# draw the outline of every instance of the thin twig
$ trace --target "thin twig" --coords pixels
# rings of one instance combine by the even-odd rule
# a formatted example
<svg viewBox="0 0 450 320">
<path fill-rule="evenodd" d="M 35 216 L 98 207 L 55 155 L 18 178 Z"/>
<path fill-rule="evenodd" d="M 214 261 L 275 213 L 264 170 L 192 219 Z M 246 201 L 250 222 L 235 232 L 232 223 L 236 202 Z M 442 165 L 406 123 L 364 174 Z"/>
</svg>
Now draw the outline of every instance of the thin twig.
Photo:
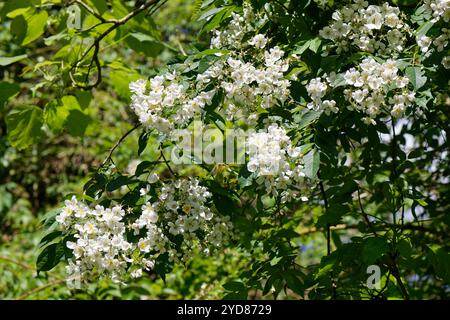
<svg viewBox="0 0 450 320">
<path fill-rule="evenodd" d="M 318 172 L 319 184 L 320 190 L 323 197 L 324 202 L 326 211 L 329 208 L 327 196 L 319 173 Z M 327 255 L 329 256 L 331 253 L 331 225 L 329 224 L 328 223 L 326 228 L 327 234 Z M 332 296 L 333 300 L 336 300 L 337 296 L 336 289 L 337 286 L 334 277 L 333 272 L 330 272 L 332 285 Z"/>
<path fill-rule="evenodd" d="M 31 295 L 46 289 L 47 288 L 60 284 L 66 281 L 66 279 L 58 279 L 39 287 L 35 288 L 23 294 L 17 298 L 15 299 L 18 300 L 23 300 Z"/>
<path fill-rule="evenodd" d="M 102 167 L 110 160 L 112 160 L 112 155 L 116 148 L 125 140 L 128 135 L 141 126 L 141 124 L 139 123 L 132 128 L 127 131 L 116 143 L 110 150 L 110 151 L 107 157 L 103 162 L 101 166 Z"/>
<path fill-rule="evenodd" d="M 107 23 L 108 21 L 105 19 L 92 8 L 87 4 L 80 0 L 76 0 L 72 2 L 75 3 L 85 8 L 90 14 L 94 16 L 103 23 Z"/>
<path fill-rule="evenodd" d="M 106 20 L 100 16 L 101 19 L 98 17 L 99 15 L 91 8 L 83 2 L 78 0 L 75 0 L 75 2 L 83 6 L 86 10 L 102 21 L 102 23 L 98 25 L 104 24 L 108 24 L 112 23 L 114 25 L 111 26 L 97 37 L 92 44 L 75 63 L 72 64 L 69 74 L 71 79 L 75 86 L 80 88 L 87 89 L 91 89 L 98 86 L 102 80 L 101 66 L 98 55 L 100 50 L 100 42 L 110 33 L 119 27 L 124 24 L 137 15 L 147 9 L 151 6 L 158 3 L 161 0 L 152 0 L 145 3 L 140 6 L 136 9 L 132 11 L 121 19 Z M 72 74 L 72 71 L 77 68 L 79 63 L 84 60 L 91 51 L 94 48 L 93 56 L 92 60 L 93 60 L 96 66 L 97 72 L 97 77 L 96 81 L 92 84 L 80 83 L 75 80 Z M 90 66 L 89 71 L 86 76 L 87 80 L 89 77 L 90 71 Z"/>
<path fill-rule="evenodd" d="M 377 233 L 375 229 L 370 221 L 368 216 L 365 211 L 362 204 L 360 190 L 359 185 L 357 188 L 358 198 L 358 200 L 361 212 L 366 223 L 369 228 L 376 238 L 377 237 L 378 237 Z"/>
<path fill-rule="evenodd" d="M 26 264 L 19 261 L 17 261 L 8 257 L 2 256 L 0 256 L 0 260 L 6 261 L 19 266 L 25 269 L 26 269 L 30 270 L 35 271 L 35 268 L 33 266 L 29 265 Z"/>
<path fill-rule="evenodd" d="M 166 166 L 172 175 L 176 177 L 177 175 L 171 167 L 166 158 L 163 151 L 162 146 L 160 149 L 160 152 Z"/>
</svg>

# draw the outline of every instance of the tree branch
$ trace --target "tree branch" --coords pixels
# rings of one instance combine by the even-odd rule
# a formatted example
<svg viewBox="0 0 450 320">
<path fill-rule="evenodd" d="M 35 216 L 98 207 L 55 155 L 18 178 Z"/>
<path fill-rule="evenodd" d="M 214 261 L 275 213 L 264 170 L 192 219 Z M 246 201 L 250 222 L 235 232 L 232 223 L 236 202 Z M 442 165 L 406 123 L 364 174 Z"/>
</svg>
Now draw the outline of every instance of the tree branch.
<svg viewBox="0 0 450 320">
<path fill-rule="evenodd" d="M 118 19 L 106 20 L 100 16 L 91 8 L 86 4 L 80 0 L 75 0 L 75 3 L 82 5 L 86 10 L 100 20 L 102 22 L 96 26 L 103 24 L 108 24 L 112 23 L 113 25 L 103 32 L 97 37 L 95 38 L 93 43 L 83 54 L 77 61 L 73 63 L 69 72 L 70 77 L 72 81 L 75 86 L 83 89 L 88 90 L 98 86 L 102 82 L 102 77 L 101 66 L 98 55 L 100 50 L 100 42 L 110 33 L 119 27 L 124 24 L 137 15 L 147 9 L 151 6 L 158 3 L 161 0 L 151 0 L 143 4 L 122 18 L 117 20 Z M 75 80 L 72 74 L 73 70 L 77 68 L 79 63 L 85 59 L 92 49 L 94 49 L 92 61 L 93 61 L 94 61 L 97 71 L 97 77 L 96 81 L 92 84 L 80 83 Z M 87 80 L 89 78 L 91 63 L 86 77 Z"/>
<path fill-rule="evenodd" d="M 328 211 L 327 210 L 329 206 L 327 196 L 319 173 L 318 172 L 319 184 L 320 190 L 323 197 L 326 211 Z M 331 253 L 331 225 L 329 224 L 328 223 L 326 228 L 327 234 L 327 255 L 329 256 Z M 334 301 L 337 297 L 336 292 L 336 284 L 333 273 L 332 271 L 330 274 L 331 275 L 332 289 L 332 297 Z"/>
<path fill-rule="evenodd" d="M 102 168 L 110 159 L 112 162 L 112 155 L 116 148 L 125 140 L 128 135 L 141 126 L 141 124 L 139 123 L 132 128 L 127 131 L 116 143 L 110 150 L 110 151 L 107 157 L 103 162 L 101 166 Z"/>
</svg>

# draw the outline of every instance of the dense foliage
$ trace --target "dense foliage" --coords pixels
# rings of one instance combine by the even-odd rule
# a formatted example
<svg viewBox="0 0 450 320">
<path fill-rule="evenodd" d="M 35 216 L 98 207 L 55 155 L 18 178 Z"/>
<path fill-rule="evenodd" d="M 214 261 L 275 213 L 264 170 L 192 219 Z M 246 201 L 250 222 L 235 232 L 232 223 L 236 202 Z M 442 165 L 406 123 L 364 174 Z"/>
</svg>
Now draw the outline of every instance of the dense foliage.
<svg viewBox="0 0 450 320">
<path fill-rule="evenodd" d="M 216 0 L 193 1 L 17 0 L 0 2 L 0 77 L 0 232 L 0 297 L 13 298 L 139 299 L 143 298 L 428 299 L 449 298 L 450 288 L 449 214 L 450 62 L 450 0 L 341 1 L 323 0 L 258 1 Z M 374 287 L 369 280 L 374 269 L 379 278 Z"/>
</svg>

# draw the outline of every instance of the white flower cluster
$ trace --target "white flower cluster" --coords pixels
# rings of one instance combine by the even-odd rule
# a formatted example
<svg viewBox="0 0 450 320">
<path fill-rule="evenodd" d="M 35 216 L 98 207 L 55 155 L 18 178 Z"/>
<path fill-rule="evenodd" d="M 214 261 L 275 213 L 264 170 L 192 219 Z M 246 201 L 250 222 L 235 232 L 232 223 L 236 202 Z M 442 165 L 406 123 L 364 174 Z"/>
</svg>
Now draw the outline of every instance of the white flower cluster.
<svg viewBox="0 0 450 320">
<path fill-rule="evenodd" d="M 150 79 L 149 89 L 147 91 L 148 81 L 144 80 L 140 80 L 130 83 L 130 89 L 133 94 L 131 100 L 131 107 L 138 117 L 140 122 L 147 128 L 155 129 L 162 133 L 168 134 L 174 127 L 174 123 L 180 125 L 184 125 L 197 113 L 204 107 L 210 103 L 216 91 L 203 92 L 191 98 L 187 92 L 187 88 L 180 83 L 183 79 L 174 72 L 167 72 Z"/>
<path fill-rule="evenodd" d="M 226 59 L 219 60 L 206 71 L 198 76 L 197 80 L 201 83 L 208 83 L 214 81 L 219 81 L 218 86 L 225 90 L 225 98 L 224 103 L 227 107 L 227 118 L 231 120 L 239 117 L 246 118 L 249 112 L 255 111 L 258 106 L 269 108 L 286 100 L 289 95 L 290 81 L 284 78 L 284 73 L 290 68 L 287 60 L 283 59 L 284 53 L 279 47 L 267 48 L 268 39 L 262 34 L 255 35 L 249 41 L 245 42 L 242 37 L 255 30 L 247 18 L 253 15 L 249 9 L 245 7 L 243 16 L 233 13 L 229 26 L 223 31 L 215 31 L 214 36 L 211 41 L 211 47 L 215 49 L 228 50 Z M 246 60 L 250 52 L 250 61 Z M 261 21 L 264 17 L 256 17 Z M 243 116 L 238 113 L 244 111 Z M 237 105 L 244 108 L 236 108 Z"/>
<path fill-rule="evenodd" d="M 207 250 L 206 245 L 211 244 L 216 247 L 221 246 L 222 242 L 229 238 L 232 227 L 228 218 L 215 215 L 208 202 L 212 195 L 206 187 L 200 185 L 197 179 L 180 179 L 163 185 L 160 191 L 157 201 L 145 203 L 142 208 L 142 214 L 131 226 L 137 236 L 142 229 L 146 229 L 145 236 L 139 239 L 138 246 L 141 251 L 147 253 L 157 247 L 160 252 L 168 252 L 173 261 L 188 259 L 187 251 L 197 245 Z M 178 251 L 170 247 L 169 237 L 183 235 L 183 241 L 178 244 Z"/>
<path fill-rule="evenodd" d="M 125 273 L 129 262 L 132 262 L 131 255 L 135 246 L 126 240 L 126 227 L 123 219 L 125 215 L 125 211 L 119 206 L 108 208 L 99 205 L 92 209 L 74 197 L 70 200 L 65 200 L 65 206 L 55 220 L 66 230 L 73 233 L 74 241 L 67 241 L 66 245 L 68 249 L 72 250 L 73 256 L 66 267 L 68 275 L 68 285 L 74 285 L 78 282 L 82 283 L 94 276 L 96 272 L 108 276 L 115 282 L 119 282 Z"/>
<path fill-rule="evenodd" d="M 56 220 L 66 232 L 72 236 L 74 240 L 66 243 L 68 249 L 72 250 L 73 256 L 69 261 L 67 268 L 69 285 L 81 284 L 98 277 L 109 277 L 115 282 L 121 282 L 129 272 L 131 277 L 140 277 L 144 270 L 149 270 L 154 267 L 155 261 L 160 254 L 167 253 L 171 261 L 185 261 L 190 258 L 192 251 L 197 247 L 205 253 L 209 253 L 209 246 L 220 247 L 224 241 L 228 240 L 231 234 L 232 225 L 227 217 L 223 218 L 215 215 L 208 201 L 212 194 L 195 179 L 181 179 L 162 185 L 158 191 L 158 199 L 154 202 L 145 192 L 141 192 L 148 201 L 142 206 L 138 218 L 134 219 L 119 206 L 107 208 L 98 205 L 93 209 L 74 198 L 65 202 L 65 206 L 61 211 Z"/>
<path fill-rule="evenodd" d="M 356 68 L 352 68 L 340 75 L 343 79 L 343 85 L 349 86 L 344 91 L 344 97 L 351 103 L 346 107 L 350 110 L 357 110 L 362 112 L 366 115 L 363 119 L 366 124 L 376 124 L 375 118 L 383 112 L 387 112 L 396 117 L 400 117 L 405 112 L 406 108 L 414 103 L 415 93 L 407 88 L 409 82 L 408 78 L 399 75 L 398 62 L 394 60 L 390 59 L 381 64 L 372 58 L 365 58 Z M 323 100 L 324 97 L 337 86 L 338 75 L 334 74 L 330 74 L 330 76 L 312 79 L 306 87 L 308 93 L 312 100 L 308 105 L 308 109 L 323 110 L 328 114 L 339 112 L 335 100 Z"/>
<path fill-rule="evenodd" d="M 249 32 L 254 32 L 255 29 L 250 21 L 258 21 L 261 25 L 268 19 L 264 16 L 259 14 L 255 14 L 250 6 L 244 1 L 243 16 L 233 12 L 231 14 L 232 19 L 224 30 L 213 30 L 213 36 L 210 43 L 211 47 L 216 49 L 227 48 L 241 49 L 245 43 L 244 38 Z M 258 35 L 249 41 L 250 45 L 260 48 L 264 48 L 268 40 L 262 35 Z"/>
<path fill-rule="evenodd" d="M 414 92 L 407 89 L 409 79 L 398 74 L 398 63 L 394 60 L 389 59 L 383 63 L 379 63 L 372 58 L 366 58 L 361 62 L 357 68 L 352 68 L 344 73 L 345 84 L 351 87 L 344 90 L 344 95 L 351 104 L 347 107 L 351 110 L 355 109 L 361 111 L 367 115 L 363 120 L 369 124 L 376 124 L 374 118 L 383 111 L 389 112 L 392 116 L 397 117 L 401 116 L 405 111 L 407 107 L 413 103 L 415 96 Z M 388 93 L 393 95 L 389 98 L 387 98 Z"/>
<path fill-rule="evenodd" d="M 336 113 L 340 110 L 336 106 L 336 101 L 331 99 L 329 100 L 323 100 L 329 88 L 329 82 L 330 78 L 328 76 L 324 81 L 319 77 L 310 81 L 306 87 L 308 94 L 311 98 L 312 102 L 308 103 L 307 107 L 317 111 L 322 110 L 328 115 L 331 113 Z"/>
<path fill-rule="evenodd" d="M 138 116 L 141 123 L 148 128 L 156 128 L 159 132 L 167 133 L 177 127 L 185 125 L 206 106 L 210 104 L 218 89 L 214 89 L 205 92 L 205 88 L 213 84 L 215 88 L 221 88 L 224 92 L 225 99 L 224 103 L 228 120 L 238 117 L 248 120 L 249 113 L 254 112 L 258 107 L 269 108 L 286 100 L 289 95 L 290 81 L 284 78 L 284 74 L 289 68 L 288 60 L 283 59 L 284 53 L 279 47 L 267 48 L 268 39 L 263 34 L 257 34 L 247 41 L 242 40 L 249 32 L 255 32 L 253 28 L 246 18 L 252 15 L 251 9 L 245 8 L 244 17 L 232 12 L 232 20 L 225 31 L 216 31 L 211 41 L 211 48 L 223 50 L 216 54 L 216 60 L 204 71 L 198 74 L 195 81 L 184 77 L 180 74 L 167 72 L 151 79 L 149 91 L 147 81 L 139 80 L 130 84 L 130 89 L 133 93 L 131 107 Z M 239 114 L 244 110 L 244 114 Z"/>
<path fill-rule="evenodd" d="M 450 20 L 450 0 L 426 0 L 425 3 L 425 7 L 431 11 L 432 13 L 434 23 L 435 22 L 439 21 L 441 19 L 445 21 L 445 22 L 449 22 Z"/>
<path fill-rule="evenodd" d="M 293 147 L 291 141 L 284 128 L 275 123 L 268 125 L 267 130 L 251 134 L 248 139 L 246 149 L 249 156 L 249 160 L 246 168 L 257 176 L 257 183 L 264 186 L 267 193 L 276 196 L 281 195 L 283 202 L 291 199 L 294 194 L 288 187 L 297 182 L 301 183 L 305 175 L 302 171 L 303 167 L 301 164 L 302 159 L 299 147 Z M 280 195 L 279 190 L 283 190 Z"/>
<path fill-rule="evenodd" d="M 328 26 L 320 30 L 319 34 L 322 38 L 332 40 L 336 46 L 336 50 L 338 54 L 349 51 L 351 46 L 355 46 L 361 50 L 372 53 L 378 52 L 382 54 L 390 54 L 403 51 L 406 40 L 405 34 L 410 34 L 410 28 L 402 19 L 399 8 L 393 7 L 386 3 L 380 6 L 374 5 L 368 5 L 368 2 L 363 0 L 356 0 L 350 5 L 342 8 L 334 12 L 332 16 L 333 22 Z"/>
<path fill-rule="evenodd" d="M 432 53 L 429 51 L 432 43 L 436 48 L 437 52 L 441 52 L 445 50 L 448 45 L 450 41 L 450 29 L 446 28 L 442 28 L 441 31 L 442 33 L 438 36 L 434 38 L 424 35 L 417 37 L 416 41 L 422 53 L 430 55 L 428 54 Z M 446 69 L 450 69 L 450 62 L 449 64 L 450 57 L 445 55 L 442 60 L 442 64 Z"/>
</svg>

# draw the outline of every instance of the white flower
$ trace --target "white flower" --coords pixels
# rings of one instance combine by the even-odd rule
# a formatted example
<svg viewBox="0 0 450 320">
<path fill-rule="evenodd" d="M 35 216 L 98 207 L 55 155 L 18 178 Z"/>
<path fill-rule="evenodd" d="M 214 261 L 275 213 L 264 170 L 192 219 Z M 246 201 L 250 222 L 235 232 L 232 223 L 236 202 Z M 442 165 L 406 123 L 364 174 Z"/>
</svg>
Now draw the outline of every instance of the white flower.
<svg viewBox="0 0 450 320">
<path fill-rule="evenodd" d="M 421 36 L 417 38 L 417 43 L 423 53 L 425 53 L 428 51 L 430 44 L 431 46 L 432 40 L 431 38 L 424 35 Z"/>
<path fill-rule="evenodd" d="M 130 91 L 134 93 L 139 95 L 144 94 L 144 93 L 146 90 L 147 80 L 141 79 L 138 80 L 130 83 L 129 86 Z"/>
<path fill-rule="evenodd" d="M 133 270 L 130 274 L 131 277 L 133 278 L 137 278 L 141 277 L 143 273 L 142 269 L 138 268 L 140 269 Z"/>
<path fill-rule="evenodd" d="M 445 56 L 442 60 L 442 65 L 445 67 L 443 68 L 450 69 L 450 56 Z"/>
<path fill-rule="evenodd" d="M 249 42 L 249 44 L 256 47 L 257 48 L 261 49 L 265 47 L 267 42 L 267 41 L 266 37 L 262 34 L 257 34 L 259 35 L 255 35 Z"/>
</svg>

